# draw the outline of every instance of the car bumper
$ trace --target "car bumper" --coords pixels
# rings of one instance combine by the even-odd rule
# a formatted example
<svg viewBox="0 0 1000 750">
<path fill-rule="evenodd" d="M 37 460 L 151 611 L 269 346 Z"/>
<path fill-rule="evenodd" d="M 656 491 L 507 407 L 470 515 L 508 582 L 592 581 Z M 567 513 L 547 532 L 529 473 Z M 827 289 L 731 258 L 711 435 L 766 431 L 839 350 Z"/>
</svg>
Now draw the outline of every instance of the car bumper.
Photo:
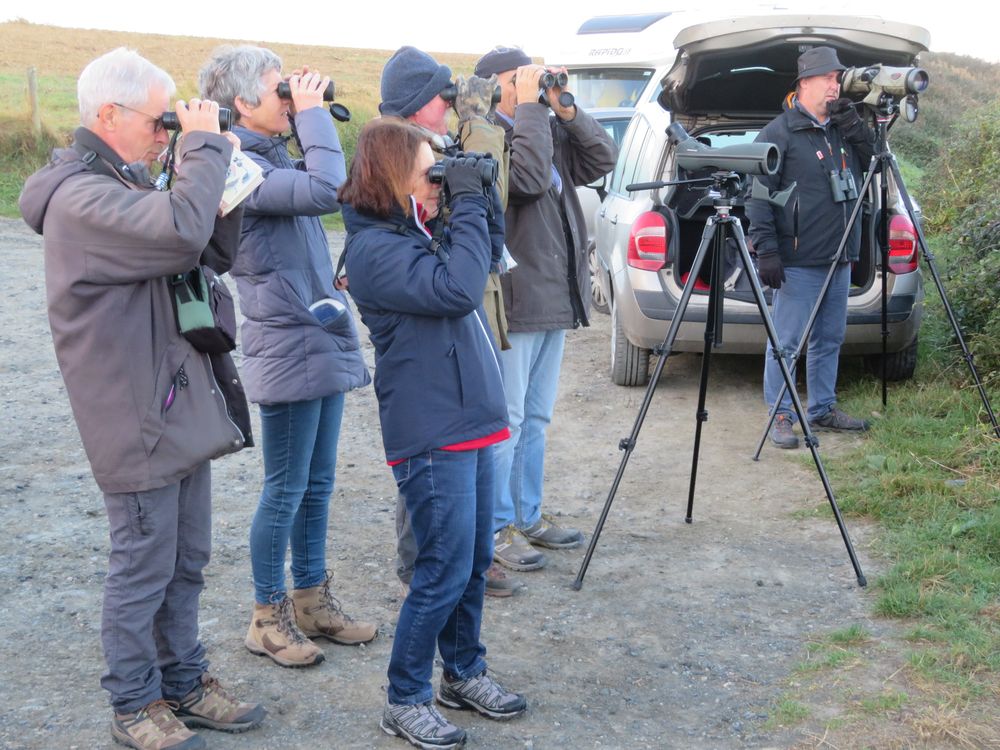
<svg viewBox="0 0 1000 750">
<path fill-rule="evenodd" d="M 677 310 L 679 298 L 662 288 L 654 289 L 633 288 L 631 292 L 625 291 L 615 299 L 622 325 L 630 342 L 640 348 L 653 349 L 663 344 Z M 721 348 L 729 354 L 760 354 L 765 350 L 766 332 L 756 303 L 725 299 Z M 863 301 L 853 297 L 848 309 L 846 334 L 841 354 L 856 355 L 881 353 L 882 349 L 881 297 L 877 290 L 869 290 Z M 887 352 L 894 352 L 907 348 L 916 338 L 922 320 L 923 292 L 919 283 L 909 283 L 905 293 L 894 293 L 887 298 Z M 692 296 L 676 334 L 671 350 L 679 352 L 699 352 L 704 350 L 708 295 L 697 291 Z M 643 273 L 645 283 L 651 274 Z"/>
</svg>

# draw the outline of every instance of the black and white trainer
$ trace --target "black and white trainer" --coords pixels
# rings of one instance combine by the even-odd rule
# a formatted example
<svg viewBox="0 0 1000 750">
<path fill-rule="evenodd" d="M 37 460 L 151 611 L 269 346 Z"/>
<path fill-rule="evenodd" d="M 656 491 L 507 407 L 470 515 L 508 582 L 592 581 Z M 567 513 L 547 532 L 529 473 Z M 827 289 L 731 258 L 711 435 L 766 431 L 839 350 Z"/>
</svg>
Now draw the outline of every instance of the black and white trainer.
<svg viewBox="0 0 1000 750">
<path fill-rule="evenodd" d="M 380 728 L 387 734 L 404 738 L 411 744 L 424 750 L 448 750 L 465 746 L 466 731 L 449 722 L 430 701 L 418 704 L 398 704 L 386 703 L 380 723 Z"/>
<path fill-rule="evenodd" d="M 524 696 L 507 690 L 485 671 L 468 679 L 450 679 L 446 673 L 442 675 L 437 698 L 438 703 L 449 708 L 463 710 L 471 709 L 491 719 L 504 720 L 516 717 L 526 710 L 527 704 Z"/>
</svg>

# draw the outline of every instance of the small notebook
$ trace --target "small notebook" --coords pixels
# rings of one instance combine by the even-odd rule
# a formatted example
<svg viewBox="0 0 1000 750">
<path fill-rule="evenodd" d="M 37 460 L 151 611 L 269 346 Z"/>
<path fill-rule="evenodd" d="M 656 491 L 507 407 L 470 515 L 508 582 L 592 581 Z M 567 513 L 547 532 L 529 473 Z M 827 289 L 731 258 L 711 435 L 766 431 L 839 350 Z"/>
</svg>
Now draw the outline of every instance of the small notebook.
<svg viewBox="0 0 1000 750">
<path fill-rule="evenodd" d="M 250 158 L 240 150 L 234 148 L 232 154 L 226 177 L 225 189 L 220 202 L 219 212 L 220 216 L 225 216 L 254 191 L 253 190 L 263 181 L 262 169 Z"/>
</svg>

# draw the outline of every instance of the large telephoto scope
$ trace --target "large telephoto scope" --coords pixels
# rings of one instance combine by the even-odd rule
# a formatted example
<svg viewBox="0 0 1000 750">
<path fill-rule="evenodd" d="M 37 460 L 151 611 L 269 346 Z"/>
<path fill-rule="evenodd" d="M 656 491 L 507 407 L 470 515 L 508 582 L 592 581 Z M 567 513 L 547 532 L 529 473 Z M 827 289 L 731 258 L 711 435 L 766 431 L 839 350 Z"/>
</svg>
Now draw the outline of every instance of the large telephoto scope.
<svg viewBox="0 0 1000 750">
<path fill-rule="evenodd" d="M 864 103 L 874 107 L 880 107 L 888 96 L 898 100 L 907 97 L 915 97 L 929 87 L 929 76 L 924 69 L 917 67 L 891 67 L 877 64 L 862 68 L 849 68 L 843 71 L 841 78 L 841 88 L 844 95 L 863 96 Z"/>
<path fill-rule="evenodd" d="M 780 165 L 781 156 L 778 147 L 771 143 L 751 143 L 715 148 L 706 145 L 691 137 L 680 124 L 675 122 L 667 128 L 667 135 L 674 147 L 675 157 L 678 165 L 688 171 L 711 170 L 733 171 L 746 175 L 772 175 L 776 173 Z"/>
</svg>

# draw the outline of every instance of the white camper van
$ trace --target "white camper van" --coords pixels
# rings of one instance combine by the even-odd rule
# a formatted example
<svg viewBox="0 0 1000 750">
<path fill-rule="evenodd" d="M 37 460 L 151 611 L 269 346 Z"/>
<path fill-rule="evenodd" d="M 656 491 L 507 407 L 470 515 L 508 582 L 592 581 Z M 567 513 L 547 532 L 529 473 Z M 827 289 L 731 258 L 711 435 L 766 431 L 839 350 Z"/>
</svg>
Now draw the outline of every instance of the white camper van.
<svg viewBox="0 0 1000 750">
<path fill-rule="evenodd" d="M 674 10 L 640 14 L 598 16 L 585 21 L 573 36 L 552 49 L 544 58 L 546 65 L 565 66 L 569 72 L 569 89 L 583 108 L 635 107 L 638 102 L 654 101 L 660 90 L 661 81 L 675 61 L 674 39 L 681 30 L 695 24 L 736 16 L 774 12 L 779 6 L 743 2 L 730 4 L 715 2 L 711 9 Z"/>
</svg>

